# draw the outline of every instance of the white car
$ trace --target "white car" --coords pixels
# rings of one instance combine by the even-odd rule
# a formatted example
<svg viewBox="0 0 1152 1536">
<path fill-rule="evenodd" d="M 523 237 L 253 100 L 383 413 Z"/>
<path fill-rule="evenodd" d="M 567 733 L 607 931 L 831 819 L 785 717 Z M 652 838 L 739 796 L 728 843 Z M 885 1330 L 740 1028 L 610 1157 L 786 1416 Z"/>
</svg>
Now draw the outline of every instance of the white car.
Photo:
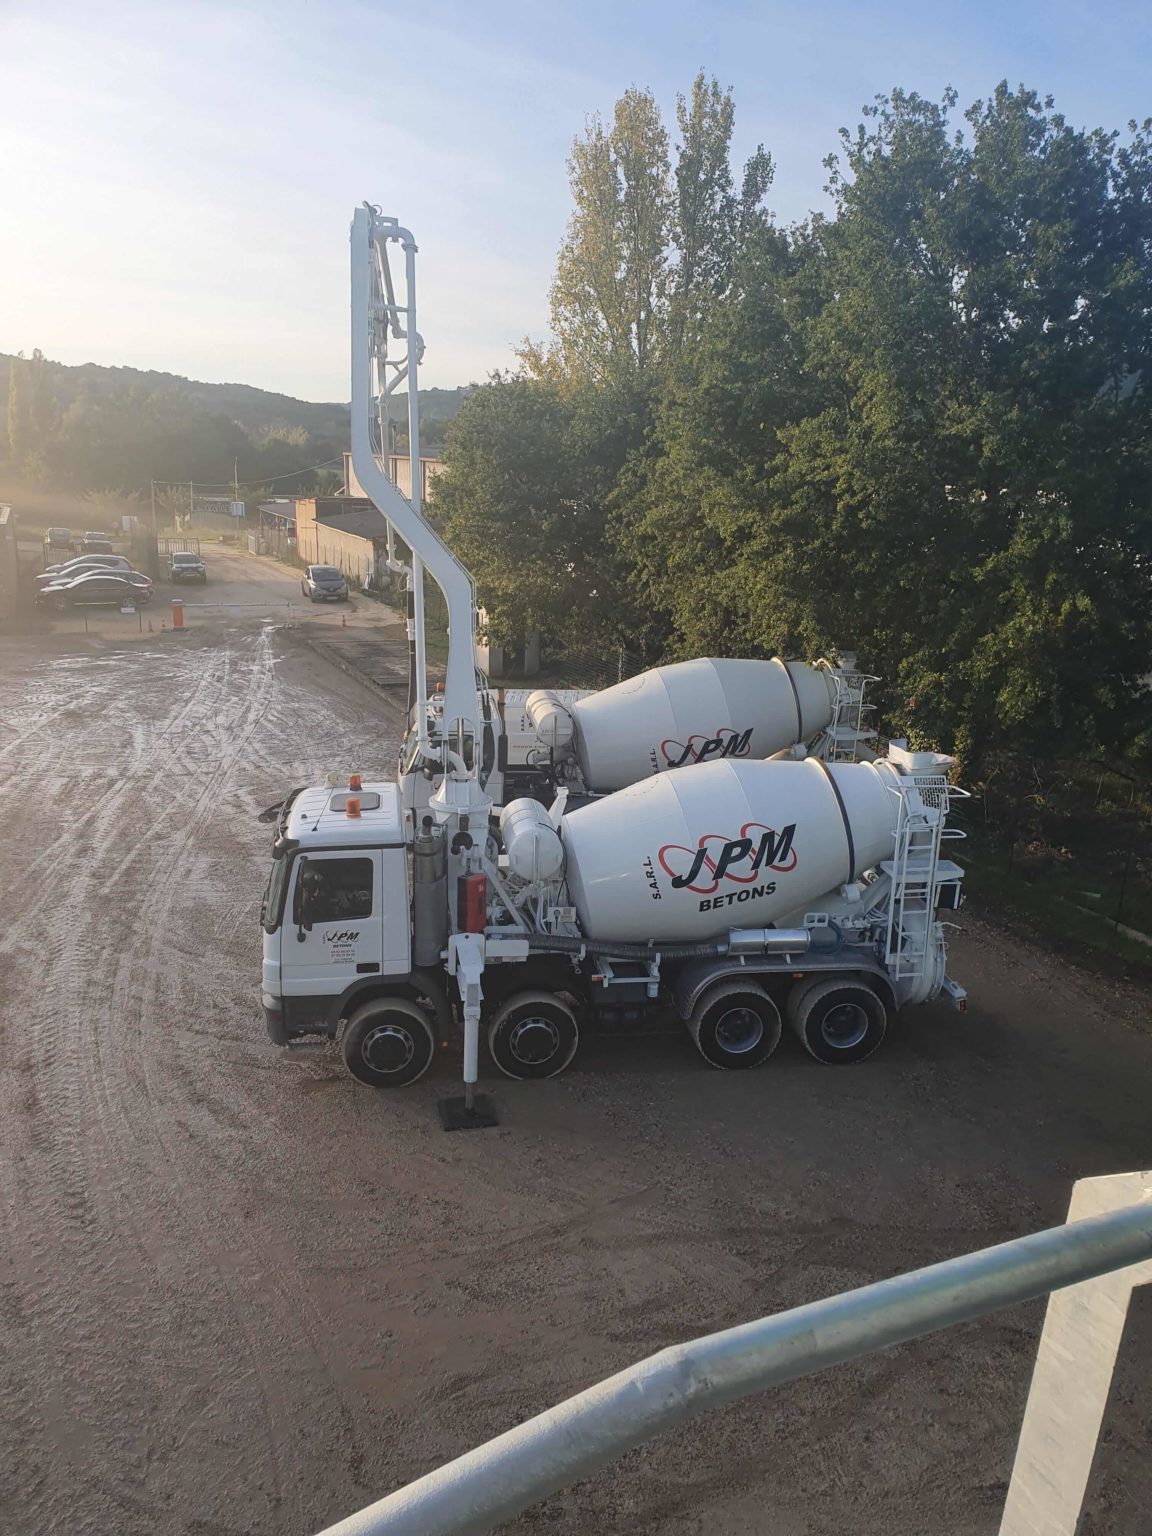
<svg viewBox="0 0 1152 1536">
<path fill-rule="evenodd" d="M 81 556 L 69 561 L 50 566 L 36 576 L 37 586 L 42 587 L 63 581 L 88 571 L 101 569 L 120 571 L 131 570 L 131 562 L 126 556 L 114 555 L 93 555 Z"/>
</svg>

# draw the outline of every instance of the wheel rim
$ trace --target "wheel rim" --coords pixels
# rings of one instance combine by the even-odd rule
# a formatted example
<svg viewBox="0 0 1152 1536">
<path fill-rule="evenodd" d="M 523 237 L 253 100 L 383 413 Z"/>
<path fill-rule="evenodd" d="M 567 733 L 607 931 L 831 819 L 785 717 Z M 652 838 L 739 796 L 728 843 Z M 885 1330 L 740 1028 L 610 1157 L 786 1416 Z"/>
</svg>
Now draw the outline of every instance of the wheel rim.
<svg viewBox="0 0 1152 1536">
<path fill-rule="evenodd" d="M 382 1073 L 395 1073 L 404 1069 L 411 1061 L 415 1053 L 415 1043 L 412 1036 L 407 1030 L 392 1024 L 378 1026 L 367 1033 L 361 1046 L 361 1055 L 365 1062 L 372 1070 Z"/>
<path fill-rule="evenodd" d="M 560 1044 L 560 1033 L 554 1022 L 542 1016 L 529 1016 L 517 1021 L 508 1032 L 507 1039 L 509 1053 L 518 1063 L 528 1066 L 540 1066 L 556 1054 Z"/>
<path fill-rule="evenodd" d="M 849 1049 L 861 1043 L 867 1034 L 870 1020 L 867 1011 L 858 1003 L 842 1003 L 828 1010 L 821 1023 L 821 1035 L 827 1045 L 835 1049 Z"/>
<path fill-rule="evenodd" d="M 739 1006 L 727 1010 L 717 1018 L 714 1032 L 717 1045 L 729 1055 L 741 1055 L 755 1049 L 763 1039 L 764 1031 L 763 1020 L 755 1010 L 746 1006 Z"/>
</svg>

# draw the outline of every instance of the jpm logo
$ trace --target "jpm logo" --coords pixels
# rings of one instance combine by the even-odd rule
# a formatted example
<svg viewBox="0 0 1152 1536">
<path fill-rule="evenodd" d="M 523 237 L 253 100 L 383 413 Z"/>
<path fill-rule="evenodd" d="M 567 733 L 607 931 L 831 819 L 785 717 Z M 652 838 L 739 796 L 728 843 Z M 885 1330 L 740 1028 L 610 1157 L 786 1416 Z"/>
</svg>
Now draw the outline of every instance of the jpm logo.
<svg viewBox="0 0 1152 1536">
<path fill-rule="evenodd" d="M 671 878 L 671 887 L 709 896 L 719 890 L 722 880 L 750 888 L 767 871 L 786 873 L 797 867 L 797 856 L 793 846 L 796 824 L 790 824 L 779 832 L 753 821 L 742 826 L 738 838 L 726 838 L 719 834 L 703 834 L 695 850 L 674 844 L 662 846 L 658 854 L 659 864 Z M 761 891 L 750 891 L 747 895 L 770 894 L 775 884 Z"/>
<path fill-rule="evenodd" d="M 713 737 L 694 733 L 685 744 L 669 738 L 660 743 L 660 754 L 667 768 L 676 768 L 688 764 L 734 757 L 744 757 L 749 754 L 752 728 L 739 732 L 728 726 L 719 727 Z"/>
<path fill-rule="evenodd" d="M 349 943 L 358 941 L 359 930 L 330 930 L 324 933 L 324 942 L 333 943 Z"/>
</svg>

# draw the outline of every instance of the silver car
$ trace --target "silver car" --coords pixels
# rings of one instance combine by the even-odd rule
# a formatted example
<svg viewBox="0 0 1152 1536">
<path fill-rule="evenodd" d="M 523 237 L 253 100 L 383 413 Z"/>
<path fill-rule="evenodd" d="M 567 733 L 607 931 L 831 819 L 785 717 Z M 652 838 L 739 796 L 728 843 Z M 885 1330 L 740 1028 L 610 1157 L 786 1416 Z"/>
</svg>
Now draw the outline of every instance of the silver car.
<svg viewBox="0 0 1152 1536">
<path fill-rule="evenodd" d="M 348 600 L 348 587 L 343 574 L 335 567 L 324 565 L 311 565 L 306 568 L 301 585 L 303 595 L 313 602 Z"/>
</svg>

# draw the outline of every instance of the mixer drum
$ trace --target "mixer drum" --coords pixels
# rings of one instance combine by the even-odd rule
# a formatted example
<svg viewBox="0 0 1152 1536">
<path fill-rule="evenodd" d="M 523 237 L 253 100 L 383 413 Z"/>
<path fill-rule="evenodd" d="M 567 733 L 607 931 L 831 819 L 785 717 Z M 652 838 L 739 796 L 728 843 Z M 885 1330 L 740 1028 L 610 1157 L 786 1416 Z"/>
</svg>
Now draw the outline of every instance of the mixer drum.
<svg viewBox="0 0 1152 1536">
<path fill-rule="evenodd" d="M 712 761 L 760 759 L 817 734 L 832 722 L 836 683 L 828 672 L 797 661 L 732 659 L 699 659 L 654 669 L 573 703 L 570 710 L 576 726 L 575 745 L 584 782 L 597 793 L 614 791 L 668 769 Z"/>
<path fill-rule="evenodd" d="M 890 763 L 826 765 L 818 761 L 737 762 L 730 759 L 701 765 L 688 773 L 662 773 L 572 812 L 561 825 L 567 856 L 567 880 L 584 934 L 593 939 L 665 943 L 712 939 L 734 927 L 765 926 L 810 904 L 894 853 L 898 797 L 891 792 L 899 773 Z"/>
</svg>

